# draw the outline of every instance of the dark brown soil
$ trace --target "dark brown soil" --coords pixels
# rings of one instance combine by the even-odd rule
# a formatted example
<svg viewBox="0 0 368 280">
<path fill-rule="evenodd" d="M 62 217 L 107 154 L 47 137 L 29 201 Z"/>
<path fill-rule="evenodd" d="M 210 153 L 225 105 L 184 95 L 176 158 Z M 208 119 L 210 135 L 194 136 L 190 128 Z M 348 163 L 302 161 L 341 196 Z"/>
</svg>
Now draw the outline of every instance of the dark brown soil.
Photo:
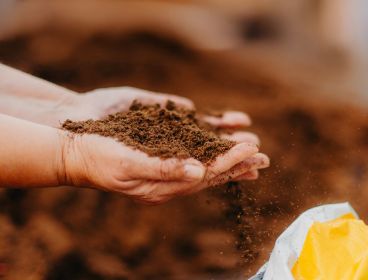
<svg viewBox="0 0 368 280">
<path fill-rule="evenodd" d="M 111 115 L 101 120 L 91 120 L 75 122 L 67 120 L 63 123 L 62 128 L 69 131 L 80 134 L 96 134 L 107 137 L 112 137 L 127 145 L 140 150 L 151 156 L 157 156 L 163 158 L 188 158 L 192 157 L 204 163 L 208 163 L 234 146 L 235 142 L 219 138 L 214 132 L 205 129 L 203 125 L 201 126 L 200 121 L 196 118 L 195 111 L 176 107 L 173 102 L 169 101 L 163 109 L 159 104 L 148 106 L 144 106 L 137 102 L 133 102 L 128 112 L 122 112 Z"/>
</svg>

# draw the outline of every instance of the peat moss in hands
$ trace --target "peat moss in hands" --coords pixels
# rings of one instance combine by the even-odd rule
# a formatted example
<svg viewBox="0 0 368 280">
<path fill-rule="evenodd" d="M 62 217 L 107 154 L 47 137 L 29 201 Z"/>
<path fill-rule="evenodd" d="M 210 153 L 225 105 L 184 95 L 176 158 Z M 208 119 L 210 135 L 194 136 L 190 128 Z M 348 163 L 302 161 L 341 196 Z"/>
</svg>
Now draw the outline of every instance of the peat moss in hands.
<svg viewBox="0 0 368 280">
<path fill-rule="evenodd" d="M 157 104 L 146 106 L 134 101 L 128 112 L 121 112 L 107 116 L 106 118 L 99 120 L 76 121 L 68 120 L 63 123 L 62 128 L 77 134 L 96 134 L 107 137 L 111 137 L 129 146 L 140 150 L 151 156 L 157 156 L 164 159 L 174 157 L 183 159 L 192 157 L 204 163 L 208 163 L 214 160 L 218 156 L 226 152 L 235 145 L 235 142 L 220 138 L 215 132 L 211 130 L 208 124 L 202 123 L 196 117 L 196 111 L 177 107 L 173 102 L 169 101 L 164 108 Z"/>
</svg>

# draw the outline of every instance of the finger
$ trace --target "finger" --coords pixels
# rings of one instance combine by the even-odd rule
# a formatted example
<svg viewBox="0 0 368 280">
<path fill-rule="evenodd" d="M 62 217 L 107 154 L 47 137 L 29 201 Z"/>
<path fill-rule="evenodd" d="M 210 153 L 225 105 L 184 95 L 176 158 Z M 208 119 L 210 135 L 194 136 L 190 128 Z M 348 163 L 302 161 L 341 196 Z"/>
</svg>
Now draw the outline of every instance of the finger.
<svg viewBox="0 0 368 280">
<path fill-rule="evenodd" d="M 229 170 L 209 180 L 206 184 L 201 187 L 204 188 L 212 186 L 221 185 L 233 180 L 238 177 L 245 173 L 249 172 L 250 170 L 248 165 L 244 165 L 243 163 L 239 163 Z"/>
<path fill-rule="evenodd" d="M 139 196 L 139 200 L 155 204 L 164 202 L 175 196 L 193 193 L 199 191 L 204 188 L 215 185 L 219 185 L 235 179 L 246 174 L 248 174 L 249 179 L 256 179 L 254 173 L 259 172 L 255 169 L 267 167 L 269 163 L 268 157 L 263 154 L 258 153 L 237 164 L 228 170 L 213 178 L 204 183 L 201 181 L 192 181 L 186 182 L 181 180 L 177 181 L 158 182 L 154 181 L 143 182 L 141 186 L 136 187 L 130 191 L 130 195 Z M 254 172 L 252 172 L 251 168 L 255 168 Z"/>
<path fill-rule="evenodd" d="M 254 180 L 258 179 L 259 175 L 259 171 L 257 170 L 252 170 L 250 171 L 249 171 L 233 179 L 233 181 L 239 181 L 250 180 Z"/>
<path fill-rule="evenodd" d="M 241 162 L 239 166 L 245 171 L 260 169 L 263 169 L 269 167 L 270 163 L 268 156 L 262 153 L 258 153 L 248 158 Z"/>
<path fill-rule="evenodd" d="M 253 170 L 262 169 L 268 167 L 270 163 L 269 158 L 265 155 L 260 153 L 256 153 L 258 154 L 252 156 L 237 164 L 230 169 L 212 178 L 210 178 L 206 181 L 204 183 L 200 184 L 198 190 L 208 187 L 223 184 L 227 182 L 231 181 L 240 176 L 248 172 Z"/>
<path fill-rule="evenodd" d="M 258 148 L 254 144 L 248 143 L 240 143 L 237 144 L 224 154 L 216 158 L 214 162 L 208 166 L 206 177 L 208 179 L 216 176 L 230 169 L 237 164 L 245 160 L 258 152 Z"/>
<path fill-rule="evenodd" d="M 226 111 L 228 112 L 224 112 L 222 116 L 220 117 L 206 115 L 202 117 L 203 121 L 204 121 L 214 126 L 219 127 L 227 128 L 234 127 L 245 127 L 251 125 L 251 121 L 250 117 L 246 114 L 242 112 L 234 111 Z"/>
<path fill-rule="evenodd" d="M 181 194 L 189 194 L 197 192 L 205 188 L 216 185 L 220 185 L 230 181 L 253 180 L 257 179 L 259 175 L 258 169 L 262 169 L 268 167 L 270 163 L 269 158 L 265 155 L 261 153 L 258 153 L 237 164 L 230 169 L 223 173 L 213 178 L 206 182 L 198 184 L 186 184 L 186 186 L 179 191 L 175 186 L 170 187 L 169 190 L 170 191 L 176 192 L 176 195 Z"/>
<path fill-rule="evenodd" d="M 162 159 L 158 157 L 150 157 L 144 153 L 139 151 L 132 151 L 134 152 L 129 158 L 133 159 L 128 163 L 126 163 L 130 165 L 127 167 L 130 172 L 130 176 L 134 179 L 141 179 L 161 181 L 201 181 L 203 178 L 205 173 L 205 169 L 203 165 L 198 161 L 194 159 L 178 159 L 174 158 L 166 159 Z"/>
<path fill-rule="evenodd" d="M 231 134 L 225 134 L 221 135 L 222 138 L 237 142 L 238 143 L 245 142 L 254 144 L 258 146 L 260 146 L 260 140 L 258 136 L 256 134 L 248 132 L 244 132 L 238 131 L 240 132 L 235 132 Z"/>
<path fill-rule="evenodd" d="M 213 178 L 207 182 L 207 186 L 206 187 L 214 186 L 224 184 L 245 173 L 249 171 L 249 169 L 244 168 L 240 163 L 232 168 L 232 169 L 219 175 L 214 178 Z"/>
</svg>

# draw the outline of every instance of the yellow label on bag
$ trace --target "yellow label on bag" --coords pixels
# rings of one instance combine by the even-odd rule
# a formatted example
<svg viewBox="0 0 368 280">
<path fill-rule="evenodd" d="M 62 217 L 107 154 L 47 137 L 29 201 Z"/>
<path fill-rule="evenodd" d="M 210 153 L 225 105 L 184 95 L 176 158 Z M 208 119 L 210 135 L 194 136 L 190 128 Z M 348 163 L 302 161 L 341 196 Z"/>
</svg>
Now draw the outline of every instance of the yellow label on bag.
<svg viewBox="0 0 368 280">
<path fill-rule="evenodd" d="M 300 255 L 292 270 L 293 276 L 297 280 L 368 280 L 368 226 L 362 221 L 355 218 L 351 213 L 331 221 L 322 223 L 318 222 L 313 223 L 309 230 Z"/>
</svg>

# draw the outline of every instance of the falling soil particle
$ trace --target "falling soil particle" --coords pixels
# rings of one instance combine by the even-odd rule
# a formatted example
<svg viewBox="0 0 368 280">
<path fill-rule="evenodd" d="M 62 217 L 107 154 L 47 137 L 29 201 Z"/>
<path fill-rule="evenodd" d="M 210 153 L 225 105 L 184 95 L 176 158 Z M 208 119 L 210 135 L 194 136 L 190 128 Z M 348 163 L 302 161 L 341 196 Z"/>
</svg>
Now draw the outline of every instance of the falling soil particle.
<svg viewBox="0 0 368 280">
<path fill-rule="evenodd" d="M 169 101 L 164 108 L 157 104 L 155 105 L 145 106 L 137 102 L 133 102 L 128 112 L 122 112 L 111 115 L 101 120 L 91 120 L 76 122 L 67 119 L 62 126 L 63 129 L 80 134 L 98 134 L 107 137 L 112 137 L 121 142 L 127 145 L 138 149 L 146 153 L 151 156 L 158 156 L 162 158 L 168 158 L 175 157 L 184 159 L 192 157 L 204 163 L 208 163 L 234 146 L 234 142 L 220 138 L 215 132 L 211 131 L 208 125 L 200 122 L 196 117 L 195 111 L 176 107 L 174 103 Z"/>
</svg>

